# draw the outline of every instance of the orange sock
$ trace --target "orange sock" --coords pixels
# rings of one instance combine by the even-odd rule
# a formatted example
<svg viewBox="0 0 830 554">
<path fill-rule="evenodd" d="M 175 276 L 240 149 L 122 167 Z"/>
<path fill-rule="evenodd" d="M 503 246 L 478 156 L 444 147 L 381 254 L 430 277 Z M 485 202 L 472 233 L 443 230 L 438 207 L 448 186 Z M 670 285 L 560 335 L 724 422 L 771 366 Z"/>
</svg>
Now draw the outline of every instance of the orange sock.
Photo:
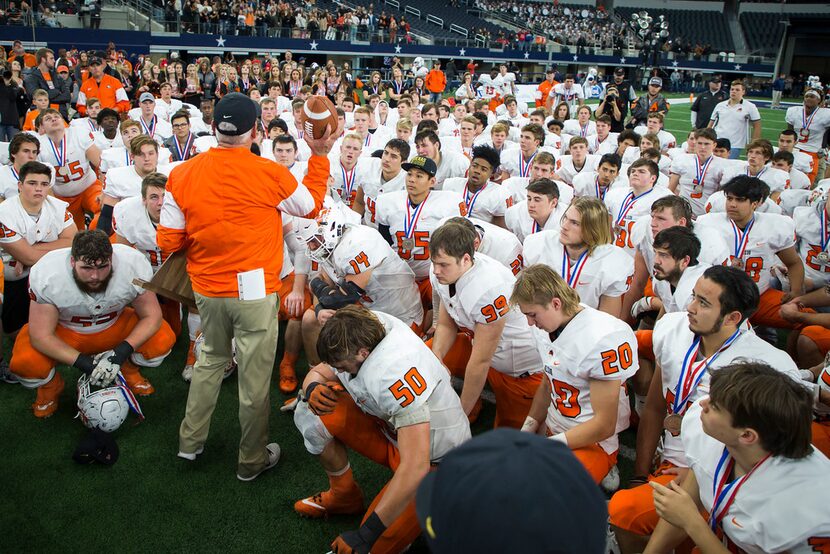
<svg viewBox="0 0 830 554">
<path fill-rule="evenodd" d="M 293 369 L 299 356 L 297 353 L 293 353 L 285 352 L 279 366 L 287 365 Z"/>
<path fill-rule="evenodd" d="M 344 470 L 337 474 L 328 474 L 330 485 L 330 490 L 336 494 L 350 494 L 357 486 L 353 476 L 352 470 L 349 463 Z"/>
</svg>

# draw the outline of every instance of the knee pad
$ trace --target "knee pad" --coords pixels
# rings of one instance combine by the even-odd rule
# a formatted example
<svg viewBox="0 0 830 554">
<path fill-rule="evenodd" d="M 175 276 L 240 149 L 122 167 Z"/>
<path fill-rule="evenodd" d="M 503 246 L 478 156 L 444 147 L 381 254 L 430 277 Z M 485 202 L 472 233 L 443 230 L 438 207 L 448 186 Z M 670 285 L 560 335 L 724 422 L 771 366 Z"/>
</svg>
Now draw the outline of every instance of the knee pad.
<svg viewBox="0 0 830 554">
<path fill-rule="evenodd" d="M 15 374 L 18 378 L 20 384 L 24 387 L 30 389 L 34 389 L 46 384 L 50 382 L 55 376 L 56 370 L 53 366 L 49 371 L 47 376 L 43 378 L 33 378 L 35 377 L 24 378 L 17 374 Z"/>
<path fill-rule="evenodd" d="M 165 358 L 169 355 L 171 351 L 168 352 L 158 357 L 148 359 L 143 356 L 140 352 L 134 352 L 131 356 L 131 361 L 135 364 L 139 366 L 148 367 L 157 367 L 161 365 Z"/>
<path fill-rule="evenodd" d="M 316 455 L 320 455 L 325 448 L 334 438 L 326 428 L 319 416 L 313 413 L 310 409 L 307 402 L 300 400 L 294 412 L 294 421 L 295 425 L 302 435 L 305 447 L 310 454 Z"/>
</svg>

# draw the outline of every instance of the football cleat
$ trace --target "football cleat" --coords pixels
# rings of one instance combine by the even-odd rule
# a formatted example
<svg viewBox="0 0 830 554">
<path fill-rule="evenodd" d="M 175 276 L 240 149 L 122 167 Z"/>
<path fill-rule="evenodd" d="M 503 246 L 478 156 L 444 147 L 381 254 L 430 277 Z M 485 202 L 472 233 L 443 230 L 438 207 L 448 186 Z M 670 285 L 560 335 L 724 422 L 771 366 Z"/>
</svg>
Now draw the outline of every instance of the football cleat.
<svg viewBox="0 0 830 554">
<path fill-rule="evenodd" d="M 294 505 L 294 509 L 300 516 L 317 519 L 327 517 L 330 515 L 349 515 L 362 514 L 364 511 L 364 500 L 362 492 L 356 485 L 351 493 L 336 495 L 330 490 L 319 493 L 307 498 L 297 501 Z"/>
<path fill-rule="evenodd" d="M 291 394 L 297 389 L 298 383 L 294 366 L 284 362 L 279 365 L 279 389 L 284 394 Z"/>
<path fill-rule="evenodd" d="M 36 401 L 32 405 L 34 416 L 40 418 L 47 418 L 56 412 L 58 407 L 58 400 L 64 388 L 65 383 L 61 375 L 56 372 L 53 378 L 47 383 L 37 388 L 37 392 Z"/>
</svg>

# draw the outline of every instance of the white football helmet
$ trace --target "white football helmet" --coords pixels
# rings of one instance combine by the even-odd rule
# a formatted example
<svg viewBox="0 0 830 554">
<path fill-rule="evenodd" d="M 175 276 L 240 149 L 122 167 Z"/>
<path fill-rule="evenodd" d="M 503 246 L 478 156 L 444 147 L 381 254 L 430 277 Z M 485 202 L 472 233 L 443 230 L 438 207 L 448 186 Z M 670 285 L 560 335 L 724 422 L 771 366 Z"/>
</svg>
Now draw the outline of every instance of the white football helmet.
<svg viewBox="0 0 830 554">
<path fill-rule="evenodd" d="M 89 429 L 99 429 L 104 432 L 111 433 L 118 429 L 125 420 L 130 410 L 129 404 L 122 387 L 112 386 L 100 389 L 92 392 L 88 375 L 82 375 L 78 382 L 78 397 L 77 404 L 80 418 Z"/>
<path fill-rule="evenodd" d="M 348 215 L 344 211 L 349 209 L 340 205 L 335 205 L 329 208 L 321 210 L 316 219 L 317 223 L 317 227 L 315 231 L 306 241 L 308 254 L 311 259 L 320 262 L 326 261 L 331 255 L 337 246 L 349 223 Z"/>
</svg>

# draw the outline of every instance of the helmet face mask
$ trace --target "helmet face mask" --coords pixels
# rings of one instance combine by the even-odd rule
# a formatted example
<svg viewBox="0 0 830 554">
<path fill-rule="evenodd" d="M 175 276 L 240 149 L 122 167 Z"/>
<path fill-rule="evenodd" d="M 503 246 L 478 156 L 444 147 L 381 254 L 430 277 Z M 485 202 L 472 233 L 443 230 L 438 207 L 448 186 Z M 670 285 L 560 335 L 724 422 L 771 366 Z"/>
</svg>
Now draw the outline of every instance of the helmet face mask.
<svg viewBox="0 0 830 554">
<path fill-rule="evenodd" d="M 346 216 L 337 207 L 332 209 L 322 210 L 317 219 L 318 225 L 316 230 L 306 238 L 307 249 L 309 257 L 313 260 L 319 262 L 324 262 L 329 259 L 337 246 L 346 228 Z"/>
<path fill-rule="evenodd" d="M 79 416 L 86 427 L 110 433 L 118 429 L 125 420 L 130 410 L 130 405 L 121 387 L 117 386 L 112 386 L 92 391 L 88 376 L 82 375 L 78 382 L 78 396 L 77 405 L 79 412 Z"/>
</svg>

